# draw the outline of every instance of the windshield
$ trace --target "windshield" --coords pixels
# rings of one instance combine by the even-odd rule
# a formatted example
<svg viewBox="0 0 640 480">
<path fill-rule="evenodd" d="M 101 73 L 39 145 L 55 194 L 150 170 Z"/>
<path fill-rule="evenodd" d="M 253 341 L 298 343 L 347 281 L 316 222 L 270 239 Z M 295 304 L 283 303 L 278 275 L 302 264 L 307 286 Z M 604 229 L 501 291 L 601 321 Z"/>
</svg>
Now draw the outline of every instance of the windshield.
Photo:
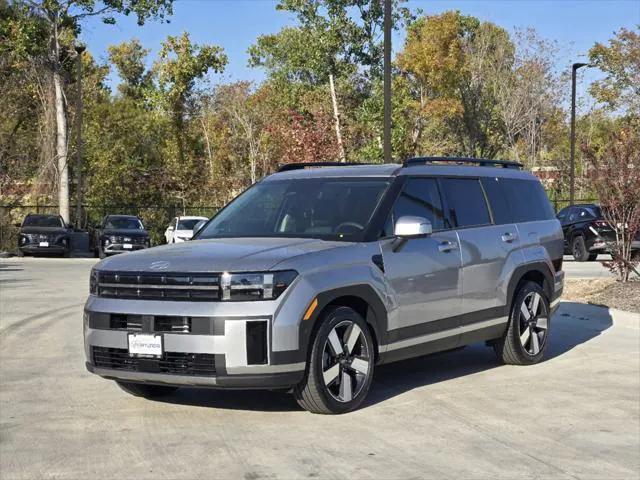
<svg viewBox="0 0 640 480">
<path fill-rule="evenodd" d="M 61 218 L 57 216 L 31 215 L 26 217 L 23 223 L 23 226 L 35 227 L 56 228 L 64 228 L 65 226 Z"/>
<path fill-rule="evenodd" d="M 136 218 L 130 217 L 109 217 L 106 222 L 104 228 L 107 229 L 135 230 L 143 230 L 144 228 L 140 220 Z"/>
<path fill-rule="evenodd" d="M 362 236 L 376 207 L 389 183 L 386 179 L 351 178 L 347 179 L 314 178 L 294 180 L 268 181 L 258 183 L 238 197 L 210 221 L 198 234 L 197 239 L 233 237 L 295 237 L 358 241 Z"/>
<path fill-rule="evenodd" d="M 203 220 L 204 219 L 180 219 L 178 223 L 177 230 L 193 230 L 194 226 L 199 222 Z"/>
</svg>

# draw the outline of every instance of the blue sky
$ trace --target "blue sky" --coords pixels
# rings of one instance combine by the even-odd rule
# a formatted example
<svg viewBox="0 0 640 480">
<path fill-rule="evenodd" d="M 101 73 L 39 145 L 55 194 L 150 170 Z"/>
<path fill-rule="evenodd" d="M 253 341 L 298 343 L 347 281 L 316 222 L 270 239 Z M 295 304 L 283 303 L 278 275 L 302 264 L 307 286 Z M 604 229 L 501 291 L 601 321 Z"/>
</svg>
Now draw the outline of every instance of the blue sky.
<svg viewBox="0 0 640 480">
<path fill-rule="evenodd" d="M 185 31 L 189 32 L 194 42 L 221 45 L 230 59 L 224 75 L 212 77 L 213 82 L 232 80 L 261 80 L 264 76 L 263 71 L 247 67 L 247 49 L 261 33 L 276 33 L 281 27 L 294 23 L 293 16 L 275 10 L 276 1 L 268 0 L 176 0 L 170 23 L 150 22 L 142 27 L 137 26 L 134 19 L 120 17 L 117 25 L 105 25 L 96 19 L 92 19 L 83 25 L 82 39 L 98 59 L 105 59 L 107 46 L 137 37 L 148 48 L 152 50 L 150 58 L 158 51 L 161 42 L 168 35 L 177 35 Z M 412 0 L 406 4 L 412 9 L 421 8 L 427 15 L 453 9 L 497 24 L 511 31 L 517 28 L 534 27 L 543 38 L 558 41 L 562 54 L 558 57 L 557 68 L 562 68 L 574 61 L 584 60 L 586 52 L 596 41 L 605 42 L 622 26 L 631 28 L 640 23 L 640 0 Z M 394 51 L 400 49 L 405 35 L 399 33 L 394 36 Z M 583 84 L 593 78 L 598 73 L 582 71 Z"/>
</svg>

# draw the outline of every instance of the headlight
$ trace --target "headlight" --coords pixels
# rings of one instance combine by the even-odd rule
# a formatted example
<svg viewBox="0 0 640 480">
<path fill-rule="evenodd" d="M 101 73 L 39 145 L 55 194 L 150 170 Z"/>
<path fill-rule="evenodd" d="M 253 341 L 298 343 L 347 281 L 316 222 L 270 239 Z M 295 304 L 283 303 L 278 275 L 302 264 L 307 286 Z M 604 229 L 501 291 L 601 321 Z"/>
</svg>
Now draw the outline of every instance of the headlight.
<svg viewBox="0 0 640 480">
<path fill-rule="evenodd" d="M 23 245 L 31 241 L 31 239 L 30 235 L 26 234 L 21 234 L 20 237 L 20 244 Z"/>
<path fill-rule="evenodd" d="M 98 274 L 97 270 L 93 269 L 92 268 L 90 275 L 90 294 L 95 295 L 97 295 L 98 291 Z"/>
<path fill-rule="evenodd" d="M 264 300 L 272 300 L 278 298 L 287 288 L 297 276 L 297 271 L 287 271 L 256 273 L 223 273 L 221 277 L 222 301 L 241 301 Z"/>
<path fill-rule="evenodd" d="M 118 243 L 119 239 L 117 236 L 111 236 L 108 238 L 111 243 Z"/>
</svg>

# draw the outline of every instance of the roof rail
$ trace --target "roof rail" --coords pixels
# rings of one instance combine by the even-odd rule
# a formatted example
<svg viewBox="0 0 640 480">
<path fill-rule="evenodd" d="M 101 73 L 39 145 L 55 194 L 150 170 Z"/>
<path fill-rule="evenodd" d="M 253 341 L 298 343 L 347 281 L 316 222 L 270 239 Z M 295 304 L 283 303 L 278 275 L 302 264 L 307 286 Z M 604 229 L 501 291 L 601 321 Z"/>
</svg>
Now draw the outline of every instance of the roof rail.
<svg viewBox="0 0 640 480">
<path fill-rule="evenodd" d="M 403 167 L 417 166 L 426 164 L 439 163 L 470 164 L 480 166 L 484 166 L 508 168 L 521 169 L 523 168 L 523 164 L 513 161 L 495 160 L 459 157 L 417 157 L 408 159 L 403 163 Z"/>
<path fill-rule="evenodd" d="M 295 170 L 299 170 L 307 168 L 326 167 L 335 167 L 354 166 L 375 165 L 370 163 L 351 163 L 339 162 L 327 161 L 325 162 L 304 162 L 283 164 L 278 167 L 277 173 Z"/>
</svg>

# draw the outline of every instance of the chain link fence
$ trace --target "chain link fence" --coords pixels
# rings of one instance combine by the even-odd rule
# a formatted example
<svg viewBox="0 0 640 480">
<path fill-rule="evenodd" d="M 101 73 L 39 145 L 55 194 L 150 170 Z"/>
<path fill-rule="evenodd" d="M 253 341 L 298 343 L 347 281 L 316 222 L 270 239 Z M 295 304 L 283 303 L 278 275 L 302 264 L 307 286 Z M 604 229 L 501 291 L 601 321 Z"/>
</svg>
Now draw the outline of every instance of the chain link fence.
<svg viewBox="0 0 640 480">
<path fill-rule="evenodd" d="M 173 218 L 180 215 L 189 215 L 211 217 L 219 210 L 219 206 L 195 206 L 191 207 L 173 206 L 163 206 L 107 205 L 101 206 L 83 205 L 79 226 L 80 231 L 90 230 L 101 222 L 104 217 L 109 214 L 135 215 L 140 217 L 150 234 L 152 246 L 165 243 L 164 232 Z M 17 250 L 19 226 L 27 215 L 31 213 L 42 214 L 58 214 L 58 205 L 0 205 L 0 252 L 13 252 Z M 75 228 L 76 224 L 76 212 L 74 207 L 71 212 L 71 226 Z"/>
</svg>

